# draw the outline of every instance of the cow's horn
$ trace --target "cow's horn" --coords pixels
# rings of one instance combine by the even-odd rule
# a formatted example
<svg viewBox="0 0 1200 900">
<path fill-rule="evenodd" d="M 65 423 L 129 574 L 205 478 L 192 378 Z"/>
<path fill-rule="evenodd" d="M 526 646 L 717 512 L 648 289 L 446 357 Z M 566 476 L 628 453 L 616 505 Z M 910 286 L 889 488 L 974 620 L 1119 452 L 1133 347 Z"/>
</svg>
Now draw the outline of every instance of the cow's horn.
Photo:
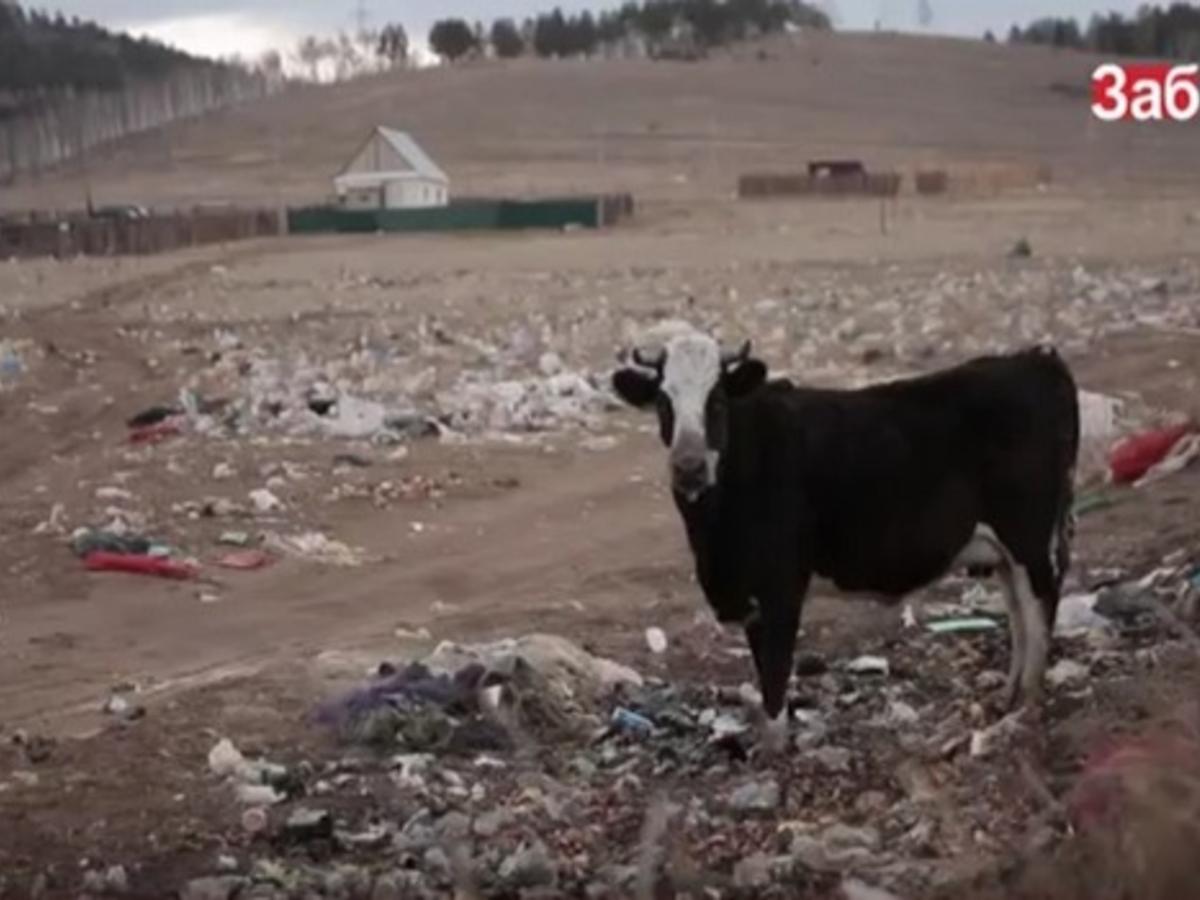
<svg viewBox="0 0 1200 900">
<path fill-rule="evenodd" d="M 744 362 L 749 358 L 751 350 L 751 340 L 747 339 L 736 351 L 722 351 L 721 358 L 722 365 L 727 367 Z"/>
<path fill-rule="evenodd" d="M 650 354 L 644 354 L 640 346 L 633 349 L 632 356 L 633 362 L 638 366 L 660 372 L 665 361 L 665 357 L 666 353 L 665 348 L 658 348 Z"/>
</svg>

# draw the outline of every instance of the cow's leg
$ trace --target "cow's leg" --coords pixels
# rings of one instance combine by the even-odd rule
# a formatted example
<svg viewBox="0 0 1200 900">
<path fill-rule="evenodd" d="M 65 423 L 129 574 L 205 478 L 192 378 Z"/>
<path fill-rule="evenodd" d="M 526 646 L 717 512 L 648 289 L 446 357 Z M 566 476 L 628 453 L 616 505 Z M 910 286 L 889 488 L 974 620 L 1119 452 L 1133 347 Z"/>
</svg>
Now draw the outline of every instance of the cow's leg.
<svg viewBox="0 0 1200 900">
<path fill-rule="evenodd" d="M 999 571 L 1007 608 L 1010 637 L 1010 664 L 1002 702 L 1007 709 L 1014 709 L 1020 696 L 1022 680 L 1027 652 L 1027 638 L 1026 615 L 1016 577 L 1016 565 L 1007 553 Z"/>
<path fill-rule="evenodd" d="M 746 633 L 756 665 L 766 719 L 764 738 L 766 749 L 773 752 L 783 748 L 787 733 L 787 691 L 793 664 L 803 598 L 802 593 L 795 591 L 779 591 L 762 598 L 758 617 L 746 625 Z"/>
<path fill-rule="evenodd" d="M 1018 589 L 1022 592 L 1022 605 L 1025 610 L 1028 645 L 1022 676 L 1022 692 L 1026 702 L 1037 702 L 1043 697 L 1045 673 L 1052 641 L 1052 634 L 1057 612 L 1061 582 L 1048 557 L 1029 561 L 1028 565 L 1018 564 L 1016 568 Z"/>
<path fill-rule="evenodd" d="M 999 576 L 1007 607 L 1010 642 L 1010 660 L 1003 698 L 1004 706 L 1011 709 L 1018 703 L 1028 650 L 1029 632 L 1021 584 L 1017 576 L 1018 566 L 1010 549 L 989 525 L 977 524 L 971 538 L 955 560 L 955 566 L 965 565 L 968 569 L 984 567 L 995 568 Z"/>
</svg>

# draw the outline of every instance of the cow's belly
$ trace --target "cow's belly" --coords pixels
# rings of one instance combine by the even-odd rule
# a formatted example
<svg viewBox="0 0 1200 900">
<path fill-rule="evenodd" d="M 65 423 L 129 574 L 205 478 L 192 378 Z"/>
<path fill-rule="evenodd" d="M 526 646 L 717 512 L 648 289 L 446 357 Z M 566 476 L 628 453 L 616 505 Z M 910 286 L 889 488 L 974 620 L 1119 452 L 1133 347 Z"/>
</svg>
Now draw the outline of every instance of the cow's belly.
<svg viewBox="0 0 1200 900">
<path fill-rule="evenodd" d="M 999 566 L 1004 560 L 1004 550 L 992 529 L 985 525 L 977 525 L 965 543 L 955 542 L 958 546 L 910 549 L 908 553 L 890 557 L 883 553 L 859 553 L 852 559 L 816 572 L 810 588 L 812 592 L 856 599 L 867 599 L 884 603 L 894 603 L 911 593 L 938 580 L 949 572 L 966 568 Z"/>
</svg>

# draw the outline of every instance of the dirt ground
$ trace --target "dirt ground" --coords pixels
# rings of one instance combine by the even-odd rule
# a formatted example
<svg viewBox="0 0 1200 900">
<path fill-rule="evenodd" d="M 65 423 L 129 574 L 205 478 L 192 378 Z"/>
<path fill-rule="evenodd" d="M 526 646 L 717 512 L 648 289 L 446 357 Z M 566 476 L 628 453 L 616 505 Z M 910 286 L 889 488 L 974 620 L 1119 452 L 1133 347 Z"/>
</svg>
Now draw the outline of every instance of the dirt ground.
<svg viewBox="0 0 1200 900">
<path fill-rule="evenodd" d="M 189 433 L 150 447 L 130 446 L 125 419 L 192 386 L 203 395 L 227 367 L 263 359 L 339 361 L 373 353 L 384 362 L 353 387 L 393 401 L 403 380 L 434 372 L 411 396 L 428 403 L 466 370 L 536 377 L 541 353 L 553 350 L 568 368 L 602 377 L 632 330 L 675 315 L 753 339 L 773 368 L 816 383 L 856 384 L 1048 338 L 1060 345 L 1085 389 L 1124 397 L 1145 421 L 1196 410 L 1200 357 L 1200 194 L 1187 181 L 1110 190 L 1096 173 L 1069 184 L 958 199 L 902 199 L 881 210 L 873 201 L 736 203 L 705 190 L 643 202 L 633 223 L 609 232 L 456 237 L 338 237 L 261 241 L 137 259 L 38 261 L 0 265 L 0 343 L 17 349 L 24 369 L 0 384 L 0 816 L 0 896 L 27 896 L 40 872 L 46 896 L 76 896 L 81 872 L 101 863 L 130 866 L 133 896 L 167 897 L 217 853 L 245 847 L 236 806 L 205 777 L 205 756 L 220 735 L 287 761 L 334 752 L 305 718 L 315 702 L 383 661 L 415 657 L 444 639 L 471 640 L 538 632 L 559 633 L 646 671 L 684 681 L 749 679 L 749 664 L 733 656 L 713 669 L 698 636 L 706 613 L 662 478 L 662 453 L 648 422 L 622 410 L 534 434 L 417 439 L 398 445 L 259 430 L 233 437 Z M 1193 467 L 1081 519 L 1072 587 L 1094 584 L 1103 569 L 1145 574 L 1171 553 L 1200 554 L 1200 473 Z M 1056 790 L 1097 736 L 1160 713 L 1195 688 L 1194 663 L 1125 680 L 1082 708 L 1061 708 L 1051 717 L 1049 779 Z M 86 572 L 67 541 L 75 527 L 101 525 L 118 516 L 206 563 L 202 583 Z M 341 567 L 283 555 L 260 572 L 215 568 L 219 536 L 232 529 L 258 534 L 317 530 L 366 554 L 361 565 Z M 832 657 L 903 639 L 899 612 L 816 597 L 806 611 L 804 647 Z M 283 508 L 207 515 L 199 509 L 214 496 L 248 507 L 247 493 L 269 484 Z M 114 690 L 145 706 L 145 717 L 125 723 L 101 711 Z M 654 624 L 673 637 L 664 659 L 648 653 L 642 632 Z M 1150 160 L 1189 152 L 1191 137 L 1159 137 Z M 643 176 L 669 174 L 671 160 L 639 160 Z M 1032 259 L 1008 257 L 1018 237 L 1030 240 Z M 501 365 L 480 346 L 516 346 Z"/>
</svg>

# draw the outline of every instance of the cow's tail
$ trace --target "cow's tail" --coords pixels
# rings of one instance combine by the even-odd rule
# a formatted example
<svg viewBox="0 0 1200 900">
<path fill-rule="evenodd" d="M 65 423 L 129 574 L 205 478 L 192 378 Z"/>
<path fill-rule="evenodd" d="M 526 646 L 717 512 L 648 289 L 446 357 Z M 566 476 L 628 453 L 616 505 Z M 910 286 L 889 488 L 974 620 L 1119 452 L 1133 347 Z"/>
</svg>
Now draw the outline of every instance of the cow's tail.
<svg viewBox="0 0 1200 900">
<path fill-rule="evenodd" d="M 1076 519 L 1074 512 L 1074 486 L 1081 435 L 1080 411 L 1077 385 L 1066 363 L 1052 347 L 1039 348 L 1050 368 L 1053 388 L 1046 400 L 1051 406 L 1055 431 L 1054 452 L 1054 470 L 1057 495 L 1055 505 L 1056 510 L 1051 551 L 1056 587 L 1060 589 L 1071 563 L 1071 548 L 1075 533 Z"/>
</svg>

